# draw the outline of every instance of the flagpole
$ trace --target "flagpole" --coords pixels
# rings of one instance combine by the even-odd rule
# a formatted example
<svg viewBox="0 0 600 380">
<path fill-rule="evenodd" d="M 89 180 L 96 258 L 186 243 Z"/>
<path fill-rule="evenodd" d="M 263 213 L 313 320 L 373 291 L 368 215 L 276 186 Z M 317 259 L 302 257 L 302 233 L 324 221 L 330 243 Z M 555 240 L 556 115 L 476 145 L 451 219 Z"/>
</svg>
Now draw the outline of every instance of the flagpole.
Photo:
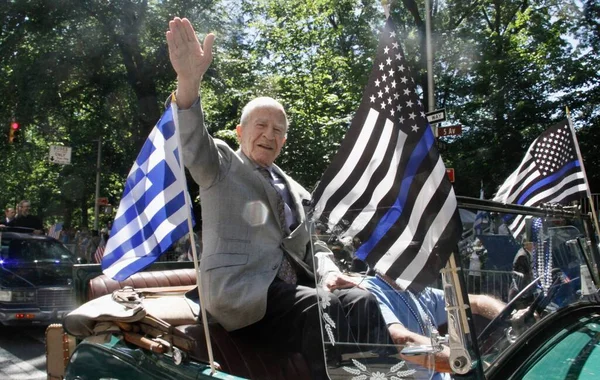
<svg viewBox="0 0 600 380">
<path fill-rule="evenodd" d="M 197 287 L 199 297 L 201 314 L 204 330 L 210 366 L 212 374 L 216 373 L 215 363 L 213 353 L 211 342 L 207 316 L 205 306 L 205 302 L 201 288 L 199 264 L 194 233 L 193 228 L 191 210 L 191 203 L 185 180 L 185 167 L 183 163 L 183 158 L 179 131 L 177 107 L 175 93 L 173 92 L 171 99 L 172 114 L 175 127 L 178 156 L 181 172 L 181 177 L 184 181 L 184 195 L 187 212 L 187 221 L 188 225 L 190 242 L 191 246 L 196 277 Z"/>
<path fill-rule="evenodd" d="M 582 157 L 579 146 L 575 131 L 570 117 L 570 112 L 567 106 L 566 111 L 568 123 L 572 134 L 577 155 L 579 160 L 586 185 L 586 193 L 591 206 L 592 215 L 597 234 L 600 236 L 600 230 L 594 202 L 592 197 L 588 180 Z"/>
</svg>

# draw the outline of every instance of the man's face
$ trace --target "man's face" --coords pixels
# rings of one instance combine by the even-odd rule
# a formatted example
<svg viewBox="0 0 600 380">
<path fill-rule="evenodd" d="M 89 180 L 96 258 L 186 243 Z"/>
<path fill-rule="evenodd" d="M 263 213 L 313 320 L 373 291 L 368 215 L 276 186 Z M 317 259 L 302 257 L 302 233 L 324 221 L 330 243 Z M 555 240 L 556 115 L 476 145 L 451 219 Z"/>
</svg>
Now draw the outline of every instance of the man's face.
<svg viewBox="0 0 600 380">
<path fill-rule="evenodd" d="M 8 208 L 5 213 L 6 217 L 10 219 L 14 217 L 15 215 L 15 210 L 12 208 Z"/>
<path fill-rule="evenodd" d="M 244 154 L 260 166 L 271 166 L 279 154 L 286 140 L 286 119 L 284 113 L 279 109 L 272 107 L 262 107 L 254 109 L 248 118 L 247 124 L 243 126 L 238 125 L 236 129 L 240 143 L 241 149 Z"/>
<path fill-rule="evenodd" d="M 23 216 L 27 216 L 29 214 L 30 210 L 30 204 L 28 203 L 23 203 L 20 208 L 20 212 Z"/>
</svg>

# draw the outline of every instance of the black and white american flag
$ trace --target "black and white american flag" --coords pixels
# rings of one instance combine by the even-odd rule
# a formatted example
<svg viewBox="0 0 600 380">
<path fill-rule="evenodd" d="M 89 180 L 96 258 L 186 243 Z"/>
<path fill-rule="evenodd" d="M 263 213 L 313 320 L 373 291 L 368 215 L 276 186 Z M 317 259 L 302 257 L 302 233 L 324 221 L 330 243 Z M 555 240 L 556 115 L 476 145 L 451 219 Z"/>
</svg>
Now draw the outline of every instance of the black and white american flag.
<svg viewBox="0 0 600 380">
<path fill-rule="evenodd" d="M 514 171 L 500 187 L 494 198 L 495 201 L 535 207 L 545 203 L 558 204 L 567 204 L 572 201 L 585 197 L 588 190 L 587 182 L 577 152 L 577 141 L 567 119 L 553 126 L 541 134 L 530 146 L 518 168 Z M 508 226 L 512 234 L 516 237 L 525 232 L 526 222 L 526 216 L 520 215 L 511 220 Z"/>
<path fill-rule="evenodd" d="M 455 194 L 435 144 L 435 139 L 426 117 L 392 22 L 389 18 L 382 32 L 373 68 L 359 108 L 339 149 L 315 190 L 313 197 L 313 219 L 327 225 L 328 231 L 338 237 L 357 237 L 361 243 L 356 252 L 358 258 L 367 262 L 371 268 L 397 279 L 402 286 L 426 285 L 434 281 L 456 246 L 462 231 Z"/>
</svg>

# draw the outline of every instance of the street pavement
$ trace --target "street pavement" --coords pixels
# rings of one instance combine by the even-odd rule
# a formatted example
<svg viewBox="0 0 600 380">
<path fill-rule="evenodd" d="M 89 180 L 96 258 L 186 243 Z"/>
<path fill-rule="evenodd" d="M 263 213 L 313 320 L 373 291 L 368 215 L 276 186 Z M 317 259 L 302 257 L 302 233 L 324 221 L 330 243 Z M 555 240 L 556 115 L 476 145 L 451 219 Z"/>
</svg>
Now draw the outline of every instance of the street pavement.
<svg viewBox="0 0 600 380">
<path fill-rule="evenodd" d="M 0 347 L 0 379 L 5 380 L 45 380 L 47 377 L 46 373 L 39 370 L 39 366 L 45 366 L 45 355 L 25 361 L 19 358 L 8 351 Z"/>
<path fill-rule="evenodd" d="M 45 327 L 41 326 L 23 327 L 9 326 L 0 326 L 0 380 L 47 380 L 46 368 L 45 341 Z"/>
</svg>

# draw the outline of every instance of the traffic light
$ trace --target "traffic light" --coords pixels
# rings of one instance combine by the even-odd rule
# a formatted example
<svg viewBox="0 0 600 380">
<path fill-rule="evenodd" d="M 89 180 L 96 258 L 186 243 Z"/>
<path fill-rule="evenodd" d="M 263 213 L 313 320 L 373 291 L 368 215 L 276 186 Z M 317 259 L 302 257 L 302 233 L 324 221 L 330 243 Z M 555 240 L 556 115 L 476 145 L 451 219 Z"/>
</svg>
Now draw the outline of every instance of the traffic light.
<svg viewBox="0 0 600 380">
<path fill-rule="evenodd" d="M 19 123 L 15 121 L 12 121 L 10 125 L 8 142 L 12 144 L 17 134 L 20 127 Z"/>
</svg>

